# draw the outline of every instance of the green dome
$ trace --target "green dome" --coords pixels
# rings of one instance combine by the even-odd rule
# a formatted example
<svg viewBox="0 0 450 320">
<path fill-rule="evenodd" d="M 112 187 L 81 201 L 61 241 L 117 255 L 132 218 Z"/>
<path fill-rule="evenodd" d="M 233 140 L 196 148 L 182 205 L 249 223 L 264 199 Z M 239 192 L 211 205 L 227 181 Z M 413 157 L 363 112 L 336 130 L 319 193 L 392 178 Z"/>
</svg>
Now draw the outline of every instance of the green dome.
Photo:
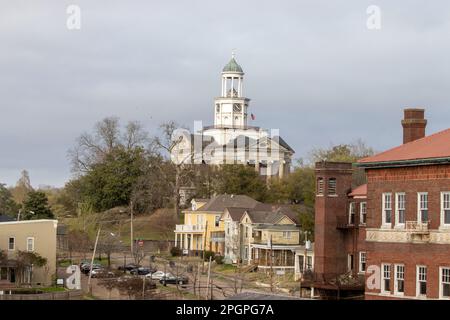
<svg viewBox="0 0 450 320">
<path fill-rule="evenodd" d="M 231 59 L 227 65 L 223 68 L 223 72 L 234 72 L 243 73 L 243 71 L 241 67 L 239 65 L 234 58 L 231 58 Z"/>
</svg>

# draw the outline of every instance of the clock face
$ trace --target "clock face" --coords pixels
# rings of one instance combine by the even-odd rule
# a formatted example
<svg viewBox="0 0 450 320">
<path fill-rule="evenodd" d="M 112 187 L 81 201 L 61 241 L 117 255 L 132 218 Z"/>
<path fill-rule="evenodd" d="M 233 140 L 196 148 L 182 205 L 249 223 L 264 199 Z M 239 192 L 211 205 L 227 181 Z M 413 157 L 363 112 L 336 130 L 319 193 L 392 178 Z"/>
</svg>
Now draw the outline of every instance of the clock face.
<svg viewBox="0 0 450 320">
<path fill-rule="evenodd" d="M 233 111 L 236 112 L 240 112 L 242 111 L 242 107 L 241 104 L 235 103 L 233 106 Z"/>
</svg>

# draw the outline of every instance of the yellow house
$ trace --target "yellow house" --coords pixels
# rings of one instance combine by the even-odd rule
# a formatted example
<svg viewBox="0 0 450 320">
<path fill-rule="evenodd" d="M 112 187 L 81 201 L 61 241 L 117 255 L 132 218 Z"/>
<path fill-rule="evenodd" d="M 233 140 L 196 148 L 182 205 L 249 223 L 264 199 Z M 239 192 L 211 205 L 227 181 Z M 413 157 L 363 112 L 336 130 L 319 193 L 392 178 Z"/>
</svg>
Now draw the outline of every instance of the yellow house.
<svg viewBox="0 0 450 320">
<path fill-rule="evenodd" d="M 219 254 L 224 255 L 225 247 L 225 232 L 224 223 L 221 219 L 222 214 L 226 208 L 232 208 L 236 207 L 253 209 L 263 204 L 245 195 L 225 195 L 217 196 L 209 200 L 193 199 L 191 202 L 192 208 L 184 211 L 184 224 L 180 225 L 176 225 L 175 234 L 175 245 L 183 250 L 185 254 L 199 254 L 200 251 L 209 250 Z"/>
</svg>

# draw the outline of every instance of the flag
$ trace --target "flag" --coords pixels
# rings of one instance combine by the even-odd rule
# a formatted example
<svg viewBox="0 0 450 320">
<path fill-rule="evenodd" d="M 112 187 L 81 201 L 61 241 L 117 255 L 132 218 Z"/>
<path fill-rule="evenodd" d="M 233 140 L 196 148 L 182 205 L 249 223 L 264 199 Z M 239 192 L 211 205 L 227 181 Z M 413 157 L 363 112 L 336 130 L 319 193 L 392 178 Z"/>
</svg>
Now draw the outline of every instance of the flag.
<svg viewBox="0 0 450 320">
<path fill-rule="evenodd" d="M 254 114 L 251 114 L 251 119 L 254 120 L 256 119 L 254 118 L 256 118 Z"/>
</svg>

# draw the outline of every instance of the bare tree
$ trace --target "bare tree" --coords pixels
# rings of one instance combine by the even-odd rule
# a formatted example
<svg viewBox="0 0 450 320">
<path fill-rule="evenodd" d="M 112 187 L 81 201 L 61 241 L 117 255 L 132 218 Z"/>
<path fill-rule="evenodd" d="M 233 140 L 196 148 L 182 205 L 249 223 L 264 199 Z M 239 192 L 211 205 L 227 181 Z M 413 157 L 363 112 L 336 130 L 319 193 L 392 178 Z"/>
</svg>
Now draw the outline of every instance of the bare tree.
<svg viewBox="0 0 450 320">
<path fill-rule="evenodd" d="M 121 147 L 129 150 L 139 146 L 145 146 L 148 142 L 148 135 L 139 122 L 133 121 L 128 123 L 125 127 L 125 130 L 122 134 L 120 125 L 119 118 L 115 117 L 108 117 L 96 123 L 92 133 L 83 133 L 77 140 L 75 147 L 69 150 L 69 154 L 72 164 L 72 170 L 77 173 L 82 173 L 87 171 L 95 164 L 100 162 L 110 153 L 116 148 Z"/>
<path fill-rule="evenodd" d="M 161 171 L 167 176 L 173 176 L 173 179 L 167 179 L 172 191 L 172 198 L 176 214 L 180 215 L 180 188 L 185 185 L 191 182 L 193 176 L 192 165 L 188 162 L 194 158 L 194 150 L 191 148 L 182 158 L 175 161 L 170 162 L 170 166 Z M 183 141 L 183 135 L 175 136 L 175 130 L 182 128 L 175 122 L 171 121 L 160 125 L 161 135 L 153 138 L 153 144 L 156 149 L 162 150 L 170 155 L 178 148 Z"/>
</svg>

